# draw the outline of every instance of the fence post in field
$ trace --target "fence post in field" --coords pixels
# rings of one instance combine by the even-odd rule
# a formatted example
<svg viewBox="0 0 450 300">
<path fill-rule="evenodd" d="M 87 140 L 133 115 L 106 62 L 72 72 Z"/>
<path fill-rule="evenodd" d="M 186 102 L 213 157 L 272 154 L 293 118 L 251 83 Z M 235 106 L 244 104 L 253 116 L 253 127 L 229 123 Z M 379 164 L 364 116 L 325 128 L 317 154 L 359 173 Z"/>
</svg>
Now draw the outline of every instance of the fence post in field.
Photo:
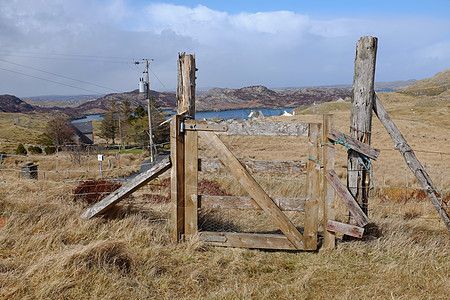
<svg viewBox="0 0 450 300">
<path fill-rule="evenodd" d="M 186 55 L 184 52 L 179 54 L 178 62 L 177 101 L 177 115 L 172 116 L 170 135 L 172 168 L 171 173 L 171 215 L 172 237 L 175 242 L 179 241 L 185 233 L 191 234 L 195 234 L 197 229 L 197 203 L 196 199 L 197 191 L 197 160 L 196 153 L 191 153 L 186 157 L 185 150 L 190 150 L 196 146 L 197 136 L 197 132 L 190 133 L 186 135 L 183 127 L 185 118 L 195 119 L 195 73 L 196 71 L 194 55 Z M 186 169 L 190 170 L 188 177 L 186 179 Z M 189 141 L 189 145 L 185 145 L 186 140 Z M 186 213 L 190 218 L 186 221 Z"/>
<path fill-rule="evenodd" d="M 372 117 L 372 113 L 374 98 L 374 82 L 377 47 L 377 37 L 365 36 L 360 38 L 357 45 L 354 65 L 353 92 L 350 121 L 350 136 L 366 144 L 370 145 L 371 141 Z M 353 150 L 348 150 L 348 163 L 347 186 L 351 194 L 357 201 L 366 215 L 368 211 L 368 196 L 370 181 L 369 165 L 366 157 Z"/>
<path fill-rule="evenodd" d="M 177 94 L 177 114 L 183 114 L 188 118 L 195 119 L 195 74 L 196 70 L 195 61 L 195 55 L 187 55 L 183 52 L 179 54 L 178 63 L 178 71 Z"/>
</svg>

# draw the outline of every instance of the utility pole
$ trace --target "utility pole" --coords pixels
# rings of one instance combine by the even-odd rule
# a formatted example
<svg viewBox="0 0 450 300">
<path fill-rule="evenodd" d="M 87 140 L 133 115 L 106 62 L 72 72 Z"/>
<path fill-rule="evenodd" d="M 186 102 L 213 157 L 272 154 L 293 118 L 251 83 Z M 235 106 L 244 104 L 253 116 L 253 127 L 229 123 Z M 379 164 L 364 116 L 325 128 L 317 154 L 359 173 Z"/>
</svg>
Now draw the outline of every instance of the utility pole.
<svg viewBox="0 0 450 300">
<path fill-rule="evenodd" d="M 146 88 L 146 99 L 148 107 L 149 130 L 150 154 L 151 152 L 151 163 L 153 166 L 155 156 L 154 149 L 153 137 L 152 128 L 152 113 L 150 96 L 149 79 L 149 62 L 154 60 L 152 59 L 142 59 L 145 63 L 145 67 L 146 79 L 146 84 L 145 82 Z M 135 64 L 139 64 L 139 62 L 135 62 Z"/>
</svg>

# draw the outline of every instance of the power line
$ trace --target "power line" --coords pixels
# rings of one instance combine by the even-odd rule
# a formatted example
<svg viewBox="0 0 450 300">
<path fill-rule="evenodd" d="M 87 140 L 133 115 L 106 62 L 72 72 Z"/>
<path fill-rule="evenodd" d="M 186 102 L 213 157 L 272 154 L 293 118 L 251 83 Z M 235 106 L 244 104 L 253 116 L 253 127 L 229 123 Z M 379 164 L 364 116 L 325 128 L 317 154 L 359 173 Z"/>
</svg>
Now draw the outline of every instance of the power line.
<svg viewBox="0 0 450 300">
<path fill-rule="evenodd" d="M 0 60 L 1 61 L 11 64 L 26 68 L 41 72 L 56 76 L 67 79 L 94 86 L 102 88 L 109 90 L 115 91 L 120 93 L 122 91 L 107 87 L 91 83 L 66 76 L 46 71 L 31 67 L 16 63 L 1 59 Z"/>
<path fill-rule="evenodd" d="M 18 74 L 25 76 L 50 82 L 62 85 L 73 88 L 86 91 L 100 95 L 104 95 L 104 94 L 94 91 L 87 89 L 82 88 L 67 84 L 55 81 L 48 79 L 35 76 L 19 72 L 7 69 L 1 68 L 0 69 L 1 70 L 2 70 Z"/>
<path fill-rule="evenodd" d="M 14 57 L 31 58 L 44 59 L 59 60 L 74 61 L 93 62 L 110 63 L 125 64 L 129 64 L 134 62 L 116 61 L 101 60 L 87 59 L 80 59 L 72 58 L 52 57 L 45 57 L 20 55 L 9 55 L 7 56 Z"/>
<path fill-rule="evenodd" d="M 135 60 L 135 58 L 124 57 L 108 56 L 100 56 L 90 55 L 70 54 L 53 53 L 43 52 L 36 52 L 26 51 L 12 50 L 8 50 L 0 49 L 0 52 L 20 53 L 31 54 L 45 55 L 64 56 L 80 57 L 99 58 L 113 59 L 128 60 Z"/>
</svg>

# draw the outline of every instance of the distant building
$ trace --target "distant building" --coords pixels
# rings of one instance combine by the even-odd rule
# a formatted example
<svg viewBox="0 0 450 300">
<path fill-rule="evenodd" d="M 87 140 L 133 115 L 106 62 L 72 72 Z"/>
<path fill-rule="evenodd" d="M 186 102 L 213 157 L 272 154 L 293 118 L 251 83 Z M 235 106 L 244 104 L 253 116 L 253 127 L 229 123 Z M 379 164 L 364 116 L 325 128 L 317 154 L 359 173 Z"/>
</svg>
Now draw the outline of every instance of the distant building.
<svg viewBox="0 0 450 300">
<path fill-rule="evenodd" d="M 248 116 L 248 120 L 254 120 L 264 118 L 264 115 L 262 111 L 260 110 L 257 111 L 251 110 L 251 112 Z"/>
<path fill-rule="evenodd" d="M 77 143 L 89 144 L 93 144 L 94 142 L 93 128 L 92 121 L 87 121 L 89 122 L 80 122 L 72 123 L 75 129 L 76 135 L 75 139 Z"/>
</svg>

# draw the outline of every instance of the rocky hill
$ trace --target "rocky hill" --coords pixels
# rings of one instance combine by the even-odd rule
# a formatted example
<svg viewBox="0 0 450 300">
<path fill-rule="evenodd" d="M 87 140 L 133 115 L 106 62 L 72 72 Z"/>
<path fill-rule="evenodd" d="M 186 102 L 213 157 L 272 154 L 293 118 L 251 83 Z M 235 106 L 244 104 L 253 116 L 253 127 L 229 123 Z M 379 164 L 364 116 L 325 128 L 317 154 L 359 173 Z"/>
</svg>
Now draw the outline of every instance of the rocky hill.
<svg viewBox="0 0 450 300">
<path fill-rule="evenodd" d="M 197 94 L 196 105 L 197 110 L 221 110 L 230 109 L 253 108 L 291 107 L 305 105 L 310 105 L 316 103 L 335 101 L 341 98 L 344 99 L 351 95 L 351 91 L 343 88 L 306 88 L 298 90 L 281 90 L 277 92 L 269 89 L 263 86 L 252 86 L 239 89 L 223 89 L 215 88 L 208 91 Z"/>
<path fill-rule="evenodd" d="M 450 69 L 448 70 L 442 71 L 438 73 L 434 76 L 430 78 L 417 81 L 417 82 L 410 86 L 402 90 L 402 93 L 413 95 L 424 96 L 439 96 L 437 95 L 446 96 L 450 96 Z"/>
<path fill-rule="evenodd" d="M 110 101 L 123 102 L 127 100 L 131 103 L 132 109 L 140 105 L 146 107 L 146 97 L 144 93 L 139 93 L 138 89 L 133 91 L 124 93 L 117 93 L 109 94 L 96 100 L 87 102 L 78 106 L 73 109 L 73 113 L 80 115 L 99 114 L 107 112 Z M 161 109 L 171 109 L 176 107 L 176 94 L 169 92 L 162 92 L 150 91 L 150 96 L 156 98 L 156 102 Z"/>
<path fill-rule="evenodd" d="M 0 111 L 2 112 L 13 113 L 30 112 L 34 110 L 35 108 L 29 104 L 23 101 L 17 97 L 12 95 L 0 95 Z"/>
<path fill-rule="evenodd" d="M 306 88 L 299 90 L 286 90 L 277 92 L 269 89 L 263 86 L 253 86 L 237 89 L 230 89 L 214 88 L 204 92 L 197 92 L 196 97 L 196 110 L 201 111 L 224 110 L 231 109 L 254 108 L 291 107 L 316 103 L 327 102 L 345 98 L 351 95 L 351 91 L 343 88 Z M 122 102 L 128 100 L 134 108 L 139 105 L 146 106 L 145 96 L 136 90 L 128 93 L 110 94 L 96 100 L 85 103 L 73 109 L 73 114 L 80 115 L 106 113 L 110 101 Z M 176 94 L 173 92 L 159 93 L 161 92 L 151 91 L 151 95 L 155 98 L 157 103 L 161 109 L 176 109 Z"/>
</svg>

